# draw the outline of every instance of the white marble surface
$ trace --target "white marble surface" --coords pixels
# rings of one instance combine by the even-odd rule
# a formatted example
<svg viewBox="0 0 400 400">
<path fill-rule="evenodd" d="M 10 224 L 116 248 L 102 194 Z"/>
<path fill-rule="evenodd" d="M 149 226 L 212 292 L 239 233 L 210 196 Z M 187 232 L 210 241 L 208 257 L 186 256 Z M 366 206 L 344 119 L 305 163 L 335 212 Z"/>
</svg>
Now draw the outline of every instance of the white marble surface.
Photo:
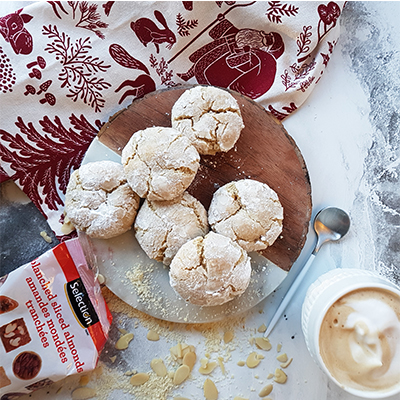
<svg viewBox="0 0 400 400">
<path fill-rule="evenodd" d="M 285 315 L 270 336 L 272 344 L 282 343 L 285 352 L 295 358 L 287 371 L 289 378 L 285 385 L 276 385 L 270 397 L 274 399 L 319 400 L 347 400 L 358 399 L 331 384 L 313 362 L 306 349 L 300 325 L 300 310 L 307 288 L 319 275 L 333 268 L 350 267 L 377 270 L 395 283 L 400 284 L 400 72 L 400 27 L 398 23 L 400 12 L 400 2 L 348 2 L 341 18 L 342 34 L 325 74 L 306 103 L 284 122 L 284 126 L 297 143 L 305 159 L 311 179 L 314 213 L 324 206 L 333 205 L 342 208 L 350 213 L 352 224 L 349 234 L 340 242 L 325 245 L 319 253 L 301 289 L 296 294 Z M 267 383 L 266 377 L 272 368 L 267 359 L 255 370 L 236 368 L 238 357 L 243 359 L 248 352 L 246 348 L 242 351 L 233 352 L 229 365 L 229 378 L 219 382 L 220 399 L 230 399 L 239 394 L 246 398 L 257 399 L 259 390 Z M 306 245 L 298 261 L 279 290 L 263 302 L 247 319 L 246 326 L 256 328 L 270 319 L 277 304 L 299 268 L 307 259 L 316 238 L 311 229 Z M 154 348 L 145 338 L 146 329 L 136 328 L 135 346 L 132 350 L 132 369 L 148 368 L 149 357 Z M 178 393 L 189 398 L 203 398 L 199 383 L 195 380 L 186 384 Z M 70 392 L 65 390 L 56 395 L 52 388 L 47 397 L 68 398 Z M 160 353 L 171 346 L 163 340 L 157 345 Z M 188 341 L 196 341 L 200 350 L 204 344 L 197 336 L 189 337 Z M 48 392 L 42 389 L 31 398 L 40 398 Z M 243 341 L 249 340 L 249 333 L 242 331 Z M 133 398 L 128 395 L 118 394 L 114 398 Z M 11 6 L 2 2 L 0 9 Z M 400 399 L 399 395 L 390 399 Z"/>
</svg>

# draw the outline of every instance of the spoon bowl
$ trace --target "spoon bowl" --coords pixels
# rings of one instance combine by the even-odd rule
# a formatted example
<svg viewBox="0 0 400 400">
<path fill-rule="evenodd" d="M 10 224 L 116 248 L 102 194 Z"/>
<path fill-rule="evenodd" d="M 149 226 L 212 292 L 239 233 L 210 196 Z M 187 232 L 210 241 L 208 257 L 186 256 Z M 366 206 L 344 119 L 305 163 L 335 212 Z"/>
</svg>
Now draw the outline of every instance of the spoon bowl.
<svg viewBox="0 0 400 400">
<path fill-rule="evenodd" d="M 350 227 L 350 219 L 348 214 L 344 211 L 335 207 L 326 207 L 318 212 L 315 217 L 313 227 L 317 236 L 317 242 L 308 260 L 300 271 L 284 297 L 269 324 L 264 334 L 267 338 L 283 313 L 306 274 L 319 250 L 324 243 L 331 241 L 337 241 L 347 234 Z"/>
<path fill-rule="evenodd" d="M 341 209 L 334 207 L 326 207 L 318 212 L 315 217 L 314 224 L 314 229 L 317 235 L 317 243 L 313 251 L 313 255 L 317 253 L 323 244 L 329 241 L 336 241 L 340 239 L 345 235 L 346 235 L 350 227 L 350 220 L 349 216 L 346 212 Z"/>
</svg>

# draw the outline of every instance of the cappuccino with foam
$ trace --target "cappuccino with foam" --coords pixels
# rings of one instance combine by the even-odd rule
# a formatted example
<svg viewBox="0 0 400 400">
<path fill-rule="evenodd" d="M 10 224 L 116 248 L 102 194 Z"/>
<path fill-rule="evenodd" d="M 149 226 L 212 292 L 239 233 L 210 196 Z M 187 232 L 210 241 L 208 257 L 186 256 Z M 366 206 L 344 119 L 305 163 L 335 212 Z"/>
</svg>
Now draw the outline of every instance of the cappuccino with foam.
<svg viewBox="0 0 400 400">
<path fill-rule="evenodd" d="M 321 324 L 319 339 L 319 345 L 320 353 L 324 363 L 335 379 L 345 387 L 351 387 L 358 390 L 377 391 L 385 390 L 400 384 L 400 297 L 394 293 L 384 289 L 376 288 L 363 288 L 351 292 L 338 299 L 328 310 Z"/>
</svg>

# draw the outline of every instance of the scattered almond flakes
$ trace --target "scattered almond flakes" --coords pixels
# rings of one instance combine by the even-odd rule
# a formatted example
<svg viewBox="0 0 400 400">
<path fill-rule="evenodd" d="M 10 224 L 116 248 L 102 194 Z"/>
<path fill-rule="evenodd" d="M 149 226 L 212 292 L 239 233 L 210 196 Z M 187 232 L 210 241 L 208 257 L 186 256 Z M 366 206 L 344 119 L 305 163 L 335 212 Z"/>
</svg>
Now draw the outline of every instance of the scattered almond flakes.
<svg viewBox="0 0 400 400">
<path fill-rule="evenodd" d="M 287 362 L 288 358 L 286 353 L 283 353 L 279 355 L 275 358 L 280 362 L 283 363 Z"/>
<path fill-rule="evenodd" d="M 164 377 L 159 377 L 155 374 L 151 372 L 150 378 L 147 382 L 140 386 L 134 387 L 129 391 L 134 394 L 134 398 L 138 400 L 166 399 L 169 398 L 168 394 L 170 394 L 174 387 L 175 387 L 172 380 L 168 375 Z"/>
<path fill-rule="evenodd" d="M 223 358 L 224 357 L 219 356 L 217 360 L 223 374 L 224 376 L 226 372 L 224 363 L 222 362 L 224 361 Z"/>
<path fill-rule="evenodd" d="M 278 368 L 275 371 L 274 377 L 274 381 L 280 384 L 284 384 L 285 383 L 287 379 L 287 374 L 286 376 L 285 372 Z"/>
<path fill-rule="evenodd" d="M 90 377 L 88 375 L 84 375 L 80 377 L 79 384 L 81 386 L 86 386 L 89 382 L 90 381 Z"/>
<path fill-rule="evenodd" d="M 105 275 L 99 274 L 97 275 L 97 279 L 100 285 L 104 284 L 106 280 L 104 276 Z"/>
<path fill-rule="evenodd" d="M 206 346 L 205 353 L 209 355 L 216 352 L 220 353 L 224 350 L 225 361 L 229 360 L 231 356 L 230 351 L 236 350 L 238 346 L 244 345 L 236 341 L 227 343 L 223 340 L 224 332 L 230 331 L 235 332 L 236 329 L 242 329 L 247 332 L 250 330 L 244 326 L 244 317 L 225 318 L 222 322 L 198 324 L 179 324 L 160 320 L 143 313 L 135 309 L 123 302 L 109 291 L 107 288 L 103 287 L 102 291 L 111 312 L 119 313 L 123 314 L 121 321 L 126 317 L 138 319 L 134 322 L 135 327 L 139 327 L 139 323 L 149 330 L 153 330 L 164 336 L 167 341 L 181 342 L 180 358 L 171 354 L 171 360 L 183 365 L 183 360 L 185 352 L 181 347 L 187 337 L 187 332 L 193 329 L 201 333 L 206 340 L 202 342 Z M 149 380 L 141 386 L 136 387 L 129 384 L 129 379 L 123 382 L 119 379 L 114 379 L 105 383 L 106 386 L 114 386 L 110 390 L 122 389 L 124 392 L 134 394 L 138 400 L 145 400 L 155 398 L 164 400 L 168 398 L 172 398 L 171 391 L 174 390 L 173 380 L 174 372 L 170 370 L 165 377 L 159 377 L 151 371 Z M 99 394 L 98 400 L 103 400 L 107 399 L 106 392 Z M 263 358 L 261 354 L 255 357 L 259 360 Z M 238 363 L 238 365 L 247 365 L 244 361 Z M 190 352 L 193 349 L 189 348 L 185 351 Z M 118 374 L 117 371 L 112 370 L 112 373 Z M 255 343 L 254 337 L 251 343 Z M 230 378 L 234 379 L 234 375 Z"/>
<path fill-rule="evenodd" d="M 262 355 L 255 353 L 257 352 L 254 352 L 250 353 L 246 361 L 246 365 L 250 368 L 254 368 L 258 366 L 261 361 L 264 357 Z"/>
<path fill-rule="evenodd" d="M 263 397 L 262 398 L 269 395 L 272 392 L 273 386 L 272 384 L 269 384 L 264 387 L 263 387 L 259 393 L 259 397 Z"/>
<path fill-rule="evenodd" d="M 218 391 L 216 386 L 214 382 L 211 380 L 207 378 L 204 383 L 203 389 L 204 393 L 204 397 L 208 400 L 217 400 L 218 398 Z"/>
<path fill-rule="evenodd" d="M 127 333 L 125 334 L 119 338 L 115 345 L 115 348 L 118 350 L 124 350 L 128 348 L 129 344 L 132 340 L 134 336 L 134 334 L 132 333 Z"/>
<path fill-rule="evenodd" d="M 167 369 L 162 359 L 153 359 L 150 364 L 150 365 L 152 369 L 159 377 L 163 377 L 167 375 L 168 373 Z"/>
<path fill-rule="evenodd" d="M 47 243 L 52 243 L 52 240 L 50 236 L 48 236 L 47 232 L 43 231 L 41 231 L 40 234 Z"/>
<path fill-rule="evenodd" d="M 293 359 L 294 358 L 291 358 L 289 359 L 285 362 L 280 364 L 281 368 L 287 368 L 291 363 Z"/>
<path fill-rule="evenodd" d="M 183 360 L 186 354 L 190 352 L 195 353 L 195 347 L 191 345 L 188 345 L 185 343 L 178 342 L 178 344 L 170 348 L 170 354 L 173 360 L 181 364 L 183 363 Z"/>
<path fill-rule="evenodd" d="M 195 352 L 191 351 L 188 351 L 184 356 L 182 361 L 183 365 L 187 365 L 190 369 L 191 372 L 195 364 L 196 360 L 197 357 Z"/>
<path fill-rule="evenodd" d="M 179 385 L 182 383 L 189 377 L 190 373 L 190 368 L 186 365 L 181 365 L 175 372 L 173 379 L 173 380 L 174 385 Z"/>
<path fill-rule="evenodd" d="M 207 359 L 202 359 L 201 362 L 201 367 L 199 368 L 199 372 L 203 375 L 207 375 L 211 374 L 216 367 L 217 367 L 217 363 L 215 362 L 209 362 Z M 205 360 L 205 362 L 203 361 Z"/>
<path fill-rule="evenodd" d="M 233 340 L 234 336 L 234 332 L 232 331 L 226 331 L 224 334 L 223 338 L 224 342 L 225 343 L 229 343 Z"/>
<path fill-rule="evenodd" d="M 267 328 L 265 324 L 263 324 L 256 330 L 260 333 L 264 333 L 265 332 Z"/>
<path fill-rule="evenodd" d="M 277 352 L 279 353 L 280 352 L 282 348 L 282 344 L 280 343 L 278 343 L 277 348 Z"/>
<path fill-rule="evenodd" d="M 137 319 L 134 326 L 138 326 L 139 322 L 145 329 L 157 331 L 159 335 L 164 337 L 170 341 L 185 341 L 187 334 L 186 330 L 184 328 L 183 324 L 179 324 L 155 318 L 134 308 L 122 301 L 105 286 L 102 286 L 102 294 L 111 312 L 122 314 L 130 319 Z"/>
<path fill-rule="evenodd" d="M 147 339 L 151 341 L 158 341 L 160 339 L 159 335 L 156 331 L 152 330 L 149 330 L 147 334 Z"/>
<path fill-rule="evenodd" d="M 68 235 L 69 234 L 75 230 L 75 228 L 72 223 L 64 211 L 64 221 L 62 226 L 61 227 L 61 231 L 64 235 Z"/>
<path fill-rule="evenodd" d="M 140 386 L 147 382 L 148 381 L 150 377 L 149 374 L 145 373 L 137 373 L 130 378 L 130 381 L 129 381 L 132 386 Z"/>
<path fill-rule="evenodd" d="M 268 338 L 262 337 L 256 337 L 255 339 L 255 343 L 258 348 L 263 350 L 268 351 L 272 348 L 272 346 Z"/>
<path fill-rule="evenodd" d="M 84 387 L 79 387 L 74 390 L 73 391 L 71 395 L 72 395 L 72 400 L 83 400 L 90 399 L 96 396 L 96 390 L 92 388 Z"/>
</svg>

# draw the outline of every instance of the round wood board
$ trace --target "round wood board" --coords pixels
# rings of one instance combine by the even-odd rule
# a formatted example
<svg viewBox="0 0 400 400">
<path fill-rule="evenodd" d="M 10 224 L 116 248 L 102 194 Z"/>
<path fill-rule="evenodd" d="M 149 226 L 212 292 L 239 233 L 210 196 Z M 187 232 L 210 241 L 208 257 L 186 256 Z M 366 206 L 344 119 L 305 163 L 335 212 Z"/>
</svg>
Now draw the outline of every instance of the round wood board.
<svg viewBox="0 0 400 400">
<path fill-rule="evenodd" d="M 229 91 L 237 100 L 240 107 L 245 127 L 234 148 L 226 153 L 218 153 L 213 156 L 201 156 L 200 168 L 188 191 L 208 209 L 212 196 L 216 189 L 231 181 L 249 178 L 266 183 L 277 193 L 284 210 L 283 230 L 281 235 L 272 246 L 261 252 L 262 255 L 282 269 L 288 272 L 301 251 L 305 242 L 311 216 L 312 203 L 311 198 L 311 189 L 308 172 L 303 157 L 295 142 L 278 121 L 262 107 L 252 100 L 235 92 Z M 98 134 L 98 140 L 119 155 L 131 136 L 136 132 L 152 126 L 171 126 L 170 116 L 173 105 L 183 92 L 193 86 L 179 86 L 174 88 L 153 92 L 140 99 L 134 100 L 130 106 L 117 113 L 104 124 Z"/>
</svg>

